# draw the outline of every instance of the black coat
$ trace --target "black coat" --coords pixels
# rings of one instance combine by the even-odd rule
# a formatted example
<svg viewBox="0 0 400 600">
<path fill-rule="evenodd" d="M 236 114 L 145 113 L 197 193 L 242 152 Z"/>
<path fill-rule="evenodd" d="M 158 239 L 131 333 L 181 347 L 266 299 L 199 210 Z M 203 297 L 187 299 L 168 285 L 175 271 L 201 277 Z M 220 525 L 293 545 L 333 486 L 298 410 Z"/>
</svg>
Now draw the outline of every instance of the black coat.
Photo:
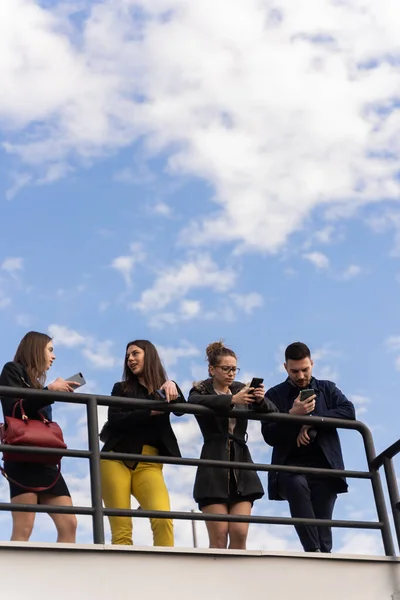
<svg viewBox="0 0 400 600">
<path fill-rule="evenodd" d="M 224 413 L 220 415 L 205 416 L 196 415 L 204 440 L 200 458 L 229 461 L 232 456 L 235 461 L 253 463 L 247 444 L 247 419 L 237 418 L 233 436 L 229 434 L 229 418 L 235 418 L 235 412 L 231 408 L 232 397 L 246 385 L 235 381 L 230 387 L 232 394 L 220 395 L 214 391 L 212 379 L 208 379 L 195 385 L 190 392 L 188 399 L 189 403 L 202 405 Z M 204 498 L 218 498 L 222 500 L 228 500 L 229 494 L 229 487 L 230 469 L 207 467 L 200 466 L 197 470 L 193 494 L 196 501 L 200 502 Z M 235 470 L 234 474 L 237 482 L 237 494 L 244 496 L 253 496 L 256 500 L 264 495 L 263 487 L 256 471 L 246 470 Z M 262 403 L 253 405 L 255 412 L 276 412 L 277 408 L 266 398 Z"/>
<path fill-rule="evenodd" d="M 101 439 L 105 442 L 102 451 L 111 451 L 125 442 L 131 453 L 140 454 L 144 444 L 148 443 L 146 439 L 148 432 L 152 435 L 157 432 L 156 446 L 162 456 L 181 456 L 177 440 L 170 423 L 170 417 L 169 413 L 151 416 L 152 409 L 123 405 L 118 406 L 110 406 L 108 410 L 108 422 L 103 430 Z M 114 385 L 111 395 L 114 396 L 155 400 L 154 396 L 149 395 L 146 389 L 140 385 L 132 393 L 123 393 L 122 382 L 118 382 Z M 179 397 L 176 402 L 182 403 L 186 400 L 178 386 Z M 176 416 L 182 416 L 179 412 Z"/>
<path fill-rule="evenodd" d="M 31 382 L 24 366 L 17 362 L 7 362 L 4 366 L 0 376 L 0 385 L 3 386 L 32 388 Z M 40 419 L 38 412 L 39 410 L 50 421 L 52 417 L 52 411 L 50 405 L 54 403 L 50 398 L 36 399 L 30 398 L 24 400 L 23 405 L 24 410 L 28 417 L 34 419 Z M 14 405 L 19 402 L 20 398 L 2 397 L 1 400 L 4 417 L 12 415 Z M 15 415 L 20 418 L 21 414 L 18 409 Z"/>
<path fill-rule="evenodd" d="M 355 411 L 354 406 L 337 387 L 333 382 L 312 378 L 309 387 L 314 389 L 316 394 L 316 405 L 313 415 L 323 417 L 346 419 L 355 419 Z M 289 424 L 266 422 L 262 424 L 262 433 L 266 442 L 273 447 L 271 464 L 285 464 L 302 425 L 294 423 Z M 317 443 L 322 450 L 331 468 L 340 470 L 344 469 L 344 465 L 339 437 L 336 428 L 320 428 L 313 444 Z M 275 403 L 280 412 L 288 413 L 299 393 L 299 389 L 288 380 L 268 390 L 265 396 Z M 283 500 L 278 491 L 278 473 L 271 471 L 268 475 L 268 486 L 269 498 L 273 500 Z M 330 479 L 336 482 L 338 493 L 347 492 L 347 484 L 345 478 L 335 478 Z"/>
</svg>

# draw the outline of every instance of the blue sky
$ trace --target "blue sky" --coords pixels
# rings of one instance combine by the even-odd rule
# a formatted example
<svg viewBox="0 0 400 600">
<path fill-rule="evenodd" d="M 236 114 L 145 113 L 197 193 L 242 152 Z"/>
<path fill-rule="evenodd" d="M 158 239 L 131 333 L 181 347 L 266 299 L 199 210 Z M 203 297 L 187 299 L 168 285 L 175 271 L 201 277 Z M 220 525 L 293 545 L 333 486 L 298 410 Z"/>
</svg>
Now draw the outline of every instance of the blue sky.
<svg viewBox="0 0 400 600">
<path fill-rule="evenodd" d="M 88 380 L 87 391 L 107 394 L 120 377 L 125 345 L 131 338 L 148 338 L 158 346 L 170 375 L 187 391 L 193 381 L 206 376 L 205 346 L 220 337 L 237 352 L 244 380 L 262 375 L 268 387 L 282 381 L 283 348 L 298 338 L 313 348 L 316 377 L 333 379 L 356 405 L 359 418 L 372 427 L 378 452 L 398 438 L 396 397 L 400 368 L 400 325 L 397 307 L 400 283 L 399 138 L 399 60 L 396 0 L 352 0 L 346 3 L 308 0 L 306 8 L 293 0 L 271 2 L 211 0 L 193 4 L 178 0 L 159 0 L 151 4 L 127 0 L 61 2 L 24 0 L 6 0 L 0 7 L 0 65 L 4 91 L 0 98 L 0 362 L 11 360 L 20 339 L 29 328 L 52 333 L 58 358 L 48 378 L 83 372 Z M 339 498 L 335 515 L 340 518 L 376 519 L 369 484 L 352 480 L 350 493 Z M 251 526 L 249 548 L 298 549 L 299 544 L 291 528 Z M 194 469 L 165 468 L 174 510 L 195 508 L 191 495 Z M 57 405 L 55 413 L 72 448 L 86 443 L 84 411 L 79 407 Z M 335 550 L 380 553 L 382 549 L 378 533 L 336 530 Z M 64 471 L 76 504 L 89 502 L 87 464 L 64 460 Z M 173 424 L 185 456 L 199 456 L 201 441 L 195 420 L 188 416 Z M 355 433 L 342 433 L 346 466 L 365 468 L 361 438 Z M 250 445 L 255 461 L 269 461 L 270 450 L 261 439 L 258 424 L 250 425 Z M 33 539 L 52 540 L 55 536 L 49 519 L 41 515 Z M 287 514 L 286 504 L 257 501 L 256 514 Z M 176 522 L 177 546 L 191 546 L 190 524 Z M 149 523 L 135 520 L 135 543 L 150 544 Z M 90 540 L 90 520 L 80 519 L 79 541 Z M 11 519 L 0 514 L 0 539 L 8 539 Z M 0 480 L 0 499 L 8 499 L 7 484 Z M 199 524 L 200 544 L 207 546 L 205 527 Z"/>
</svg>

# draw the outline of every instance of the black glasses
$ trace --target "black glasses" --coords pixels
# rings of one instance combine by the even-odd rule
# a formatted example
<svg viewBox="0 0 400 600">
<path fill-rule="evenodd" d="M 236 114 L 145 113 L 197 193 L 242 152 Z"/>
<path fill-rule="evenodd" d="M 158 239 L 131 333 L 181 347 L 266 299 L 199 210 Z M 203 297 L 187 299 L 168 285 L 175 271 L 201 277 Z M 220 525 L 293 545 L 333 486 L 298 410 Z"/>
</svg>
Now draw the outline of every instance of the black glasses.
<svg viewBox="0 0 400 600">
<path fill-rule="evenodd" d="M 224 373 L 229 374 L 231 373 L 236 374 L 240 371 L 240 368 L 236 367 L 222 366 L 217 365 L 216 367 L 220 368 Z"/>
</svg>

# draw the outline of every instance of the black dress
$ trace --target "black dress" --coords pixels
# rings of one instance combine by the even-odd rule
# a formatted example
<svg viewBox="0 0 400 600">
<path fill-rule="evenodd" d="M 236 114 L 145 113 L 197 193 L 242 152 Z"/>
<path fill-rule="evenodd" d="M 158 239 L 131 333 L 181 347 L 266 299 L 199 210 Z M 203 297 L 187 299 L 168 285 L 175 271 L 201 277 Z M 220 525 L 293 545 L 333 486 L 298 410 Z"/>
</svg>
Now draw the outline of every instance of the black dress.
<svg viewBox="0 0 400 600">
<path fill-rule="evenodd" d="M 49 494 L 53 496 L 71 496 L 62 474 L 52 486 L 57 476 L 57 466 L 38 463 L 4 461 L 4 469 L 8 477 L 19 483 L 8 480 L 10 488 L 10 495 L 11 499 L 21 494 L 29 493 L 30 489 L 51 486 L 45 491 L 37 494 Z M 18 362 L 8 362 L 3 368 L 0 377 L 0 385 L 14 387 L 31 387 L 31 382 L 25 368 Z M 39 419 L 38 410 L 50 421 L 52 416 L 51 409 L 52 400 L 38 400 L 33 398 L 24 400 L 23 407 L 28 417 L 32 419 Z M 8 397 L 1 397 L 4 418 L 12 415 L 14 405 L 20 399 Z M 21 417 L 20 410 L 16 409 L 16 416 Z"/>
<path fill-rule="evenodd" d="M 235 418 L 235 411 L 231 410 L 232 397 L 246 385 L 235 381 L 230 387 L 231 394 L 217 394 L 213 387 L 212 378 L 196 384 L 189 393 L 188 403 L 203 405 L 222 412 L 221 416 L 196 416 L 199 425 L 204 438 L 204 443 L 200 458 L 204 459 L 225 460 L 253 463 L 247 444 L 247 419 L 238 418 L 232 433 L 230 431 L 230 418 Z M 262 497 L 264 492 L 260 479 L 256 471 L 199 466 L 197 471 L 194 488 L 193 495 L 200 508 L 212 504 L 226 504 L 231 505 L 238 502 L 247 501 L 251 502 Z M 265 399 L 262 403 L 252 405 L 255 412 L 278 412 L 273 403 Z"/>
</svg>

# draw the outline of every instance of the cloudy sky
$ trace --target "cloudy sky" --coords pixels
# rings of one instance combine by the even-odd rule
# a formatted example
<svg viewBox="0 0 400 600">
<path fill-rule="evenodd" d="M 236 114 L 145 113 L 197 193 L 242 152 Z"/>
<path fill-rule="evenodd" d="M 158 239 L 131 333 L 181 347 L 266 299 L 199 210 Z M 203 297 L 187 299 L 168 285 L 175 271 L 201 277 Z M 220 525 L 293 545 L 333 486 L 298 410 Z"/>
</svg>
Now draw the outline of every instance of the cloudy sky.
<svg viewBox="0 0 400 600">
<path fill-rule="evenodd" d="M 398 438 L 397 392 L 400 381 L 400 322 L 397 306 L 400 288 L 399 142 L 400 138 L 400 37 L 397 0 L 203 0 L 199 3 L 182 0 L 3 0 L 0 4 L 0 222 L 0 361 L 11 360 L 21 336 L 31 328 L 54 335 L 57 361 L 49 378 L 83 371 L 88 381 L 87 391 L 107 394 L 120 377 L 125 345 L 131 338 L 148 338 L 158 346 L 169 373 L 187 391 L 192 380 L 207 376 L 203 353 L 208 342 L 222 338 L 238 352 L 243 379 L 261 375 L 269 386 L 282 381 L 283 348 L 298 338 L 309 344 L 316 360 L 315 375 L 333 380 L 356 403 L 359 418 L 372 427 L 378 452 Z M 351 480 L 351 492 L 338 500 L 336 517 L 374 520 L 376 516 L 369 483 Z M 252 548 L 300 549 L 291 527 L 251 526 L 248 545 Z M 165 468 L 174 509 L 192 510 L 193 468 Z M 56 405 L 55 417 L 64 427 L 70 448 L 86 445 L 84 408 Z M 378 533 L 335 530 L 335 550 L 382 553 Z M 64 471 L 76 504 L 88 504 L 89 494 L 86 462 L 64 460 Z M 184 455 L 198 457 L 201 439 L 192 416 L 173 423 Z M 346 465 L 350 468 L 366 468 L 359 434 L 348 432 L 342 435 Z M 250 425 L 250 446 L 256 461 L 270 461 L 270 449 L 263 443 L 257 424 Z M 53 540 L 55 532 L 48 517 L 40 516 L 33 540 Z M 288 515 L 286 504 L 257 501 L 256 514 Z M 134 523 L 136 544 L 151 544 L 148 521 L 137 519 Z M 177 546 L 192 545 L 190 523 L 176 523 Z M 79 541 L 90 541 L 90 519 L 80 519 Z M 9 538 L 10 516 L 1 514 L 0 539 Z M 200 545 L 208 545 L 204 525 L 198 524 Z M 0 481 L 0 499 L 8 500 L 8 486 Z"/>
</svg>

